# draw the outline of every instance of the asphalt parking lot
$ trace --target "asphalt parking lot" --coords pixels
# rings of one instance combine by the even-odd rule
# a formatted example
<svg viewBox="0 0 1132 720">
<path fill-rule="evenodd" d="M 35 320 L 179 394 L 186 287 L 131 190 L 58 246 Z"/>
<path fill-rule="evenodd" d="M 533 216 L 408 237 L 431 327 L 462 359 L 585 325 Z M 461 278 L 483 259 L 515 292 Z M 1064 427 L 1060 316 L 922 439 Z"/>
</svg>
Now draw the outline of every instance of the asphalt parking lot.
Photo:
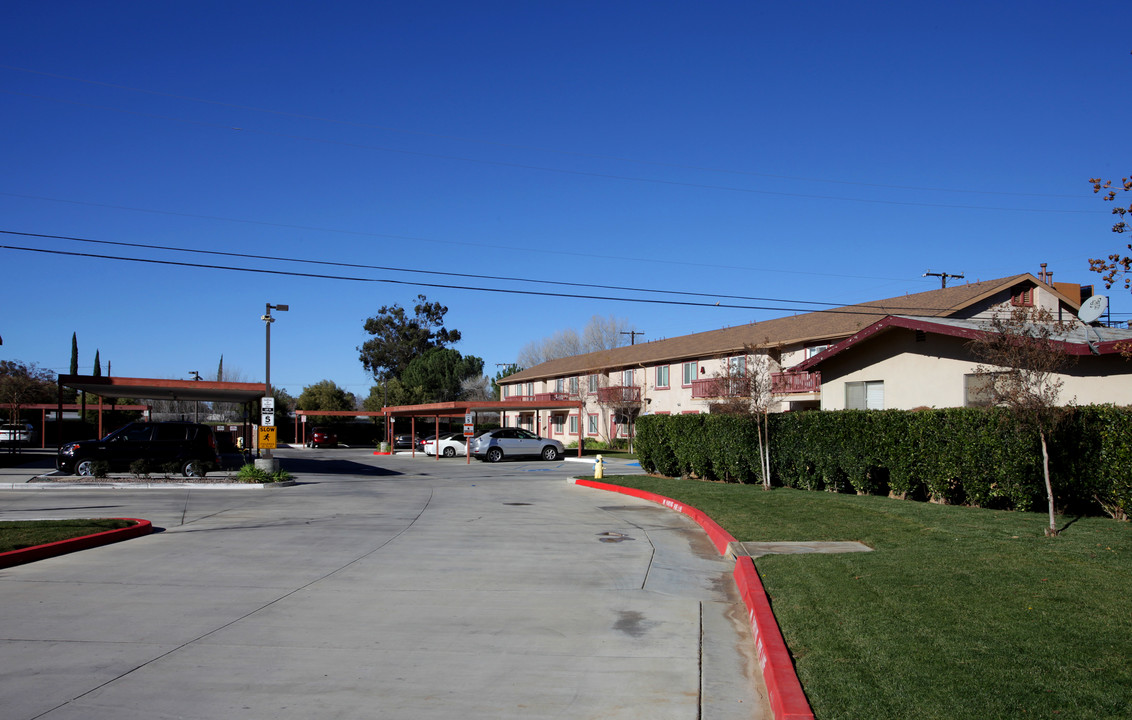
<svg viewBox="0 0 1132 720">
<path fill-rule="evenodd" d="M 692 520 L 651 503 L 569 484 L 566 477 L 591 471 L 573 462 L 508 462 L 492 465 L 455 459 L 373 455 L 369 450 L 295 448 L 276 452 L 298 485 L 260 490 L 83 488 L 0 491 L 0 519 L 63 517 L 141 517 L 160 529 L 150 536 L 0 571 L 0 592 L 5 600 L 0 629 L 0 703 L 5 718 L 414 718 L 769 718 L 745 614 L 725 563 Z M 18 482 L 30 472 L 26 467 L 0 470 L 0 482 Z"/>
</svg>

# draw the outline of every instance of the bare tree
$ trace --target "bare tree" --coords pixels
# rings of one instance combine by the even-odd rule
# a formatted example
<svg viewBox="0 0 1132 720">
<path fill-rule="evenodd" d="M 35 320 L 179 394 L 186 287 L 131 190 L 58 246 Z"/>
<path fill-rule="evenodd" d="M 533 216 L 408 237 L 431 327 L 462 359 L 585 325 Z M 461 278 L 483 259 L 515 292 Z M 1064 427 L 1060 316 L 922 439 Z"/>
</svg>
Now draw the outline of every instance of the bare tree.
<svg viewBox="0 0 1132 720">
<path fill-rule="evenodd" d="M 604 318 L 594 315 L 580 333 L 572 328 L 567 328 L 541 340 L 529 342 L 520 350 L 516 364 L 522 367 L 529 368 L 551 360 L 619 347 L 625 344 L 625 336 L 621 333 L 630 331 L 629 321 L 611 316 Z"/>
<path fill-rule="evenodd" d="M 1119 277 L 1123 276 L 1125 290 L 1132 289 L 1132 255 L 1118 253 L 1111 254 L 1106 258 L 1089 258 L 1090 270 L 1101 274 L 1106 288 L 1110 288 L 1118 282 Z M 1132 177 L 1122 178 L 1119 188 L 1114 189 L 1112 181 L 1105 181 L 1100 178 L 1090 178 L 1089 182 L 1093 184 L 1093 193 L 1100 193 L 1103 189 L 1108 191 L 1103 197 L 1103 201 L 1115 203 L 1111 213 L 1119 217 L 1112 227 L 1114 233 L 1122 234 L 1129 229 L 1123 217 L 1132 212 L 1132 205 L 1125 207 L 1120 203 L 1116 203 L 1117 192 L 1132 192 Z M 1126 249 L 1132 251 L 1132 244 L 1127 244 Z"/>
<path fill-rule="evenodd" d="M 607 420 L 611 414 L 621 421 L 615 424 L 628 426 L 629 437 L 629 451 L 633 450 L 635 422 L 648 404 L 646 389 L 647 385 L 643 378 L 640 385 L 636 384 L 636 374 L 634 370 L 634 382 L 630 385 L 615 385 L 610 381 L 608 372 L 597 373 L 598 383 L 596 398 L 596 403 L 603 411 L 603 418 Z M 608 423 L 604 437 L 611 448 L 616 439 L 612 430 L 612 423 Z"/>
<path fill-rule="evenodd" d="M 711 412 L 751 416 L 755 421 L 758 440 L 758 450 L 761 480 L 765 490 L 771 488 L 770 473 L 769 415 L 772 407 L 772 359 L 769 355 L 757 352 L 753 346 L 746 345 L 742 354 L 721 358 L 721 370 L 715 374 L 717 400 L 711 404 Z"/>
<path fill-rule="evenodd" d="M 1056 337 L 1071 329 L 1068 323 L 1054 321 L 1051 313 L 1042 307 L 1031 311 L 1021 307 L 1012 310 L 1007 316 L 997 315 L 991 320 L 986 331 L 969 343 L 969 347 L 982 364 L 976 367 L 975 374 L 982 379 L 982 385 L 989 391 L 992 403 L 1007 408 L 1024 424 L 1039 433 L 1043 463 L 1043 472 L 1048 504 L 1049 524 L 1044 533 L 1051 537 L 1057 535 L 1055 504 L 1049 466 L 1048 437 L 1063 416 L 1063 410 L 1058 403 L 1063 382 L 1059 375 L 1068 365 L 1070 357 Z"/>
</svg>

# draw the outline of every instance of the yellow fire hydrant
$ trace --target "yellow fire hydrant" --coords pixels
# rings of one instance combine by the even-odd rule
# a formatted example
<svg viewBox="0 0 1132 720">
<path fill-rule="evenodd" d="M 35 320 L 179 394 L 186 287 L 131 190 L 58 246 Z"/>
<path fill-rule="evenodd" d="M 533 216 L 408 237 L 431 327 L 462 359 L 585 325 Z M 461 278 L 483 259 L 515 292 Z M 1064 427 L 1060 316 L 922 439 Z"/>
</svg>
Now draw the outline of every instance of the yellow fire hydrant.
<svg viewBox="0 0 1132 720">
<path fill-rule="evenodd" d="M 603 460 L 601 455 L 597 455 L 597 457 L 594 468 L 594 479 L 602 479 L 603 477 L 604 465 Z"/>
</svg>

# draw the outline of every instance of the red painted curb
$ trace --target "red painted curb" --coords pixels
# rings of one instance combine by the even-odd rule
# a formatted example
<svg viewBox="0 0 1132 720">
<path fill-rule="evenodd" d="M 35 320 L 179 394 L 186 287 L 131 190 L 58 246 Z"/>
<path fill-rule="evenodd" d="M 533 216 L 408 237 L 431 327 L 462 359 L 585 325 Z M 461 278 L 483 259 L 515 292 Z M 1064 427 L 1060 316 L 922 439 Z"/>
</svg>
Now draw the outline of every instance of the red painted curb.
<svg viewBox="0 0 1132 720">
<path fill-rule="evenodd" d="M 0 553 L 0 569 L 11 567 L 69 553 L 101 546 L 146 535 L 152 532 L 152 524 L 148 520 L 133 518 L 109 518 L 132 521 L 136 524 L 124 528 L 108 530 L 100 533 L 63 540 L 52 543 Z"/>
<path fill-rule="evenodd" d="M 574 478 L 575 484 L 624 494 L 655 502 L 671 509 L 689 516 L 699 524 L 706 532 L 721 555 L 726 553 L 728 544 L 737 540 L 711 518 L 694 507 L 688 506 L 666 497 L 649 492 L 580 478 Z"/>
<path fill-rule="evenodd" d="M 374 451 L 373 454 L 376 455 L 392 455 L 395 453 L 391 452 Z"/>
<path fill-rule="evenodd" d="M 790 655 L 753 561 L 751 557 L 739 557 L 734 572 L 735 581 L 748 611 L 750 623 L 773 714 L 776 720 L 813 720 L 814 716 L 799 681 Z"/>
<path fill-rule="evenodd" d="M 772 711 L 776 720 L 814 720 L 814 716 L 797 676 L 788 650 L 753 561 L 750 557 L 742 557 L 737 560 L 734 572 L 735 583 L 748 610 L 750 624 Z M 726 554 L 728 544 L 736 541 L 733 537 L 702 511 L 669 498 L 645 491 L 573 477 L 574 484 L 628 495 L 655 502 L 690 517 L 703 527 L 721 555 Z"/>
</svg>

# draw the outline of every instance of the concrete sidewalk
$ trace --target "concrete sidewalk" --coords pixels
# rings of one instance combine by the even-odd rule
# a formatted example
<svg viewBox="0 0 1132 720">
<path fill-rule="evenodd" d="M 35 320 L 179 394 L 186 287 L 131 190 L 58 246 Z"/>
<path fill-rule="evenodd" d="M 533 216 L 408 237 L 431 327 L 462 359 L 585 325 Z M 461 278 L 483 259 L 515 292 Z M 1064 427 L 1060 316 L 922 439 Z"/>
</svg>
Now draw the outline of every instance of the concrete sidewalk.
<svg viewBox="0 0 1132 720">
<path fill-rule="evenodd" d="M 300 485 L 264 493 L 211 492 L 206 489 L 146 490 L 2 491 L 0 518 L 126 516 L 147 518 L 165 532 L 0 572 L 4 608 L 0 616 L 0 702 L 5 718 L 413 718 L 768 718 L 744 611 L 734 592 L 729 566 L 691 520 L 650 503 L 566 484 L 577 464 L 429 462 L 345 450 L 279 452 Z"/>
</svg>

